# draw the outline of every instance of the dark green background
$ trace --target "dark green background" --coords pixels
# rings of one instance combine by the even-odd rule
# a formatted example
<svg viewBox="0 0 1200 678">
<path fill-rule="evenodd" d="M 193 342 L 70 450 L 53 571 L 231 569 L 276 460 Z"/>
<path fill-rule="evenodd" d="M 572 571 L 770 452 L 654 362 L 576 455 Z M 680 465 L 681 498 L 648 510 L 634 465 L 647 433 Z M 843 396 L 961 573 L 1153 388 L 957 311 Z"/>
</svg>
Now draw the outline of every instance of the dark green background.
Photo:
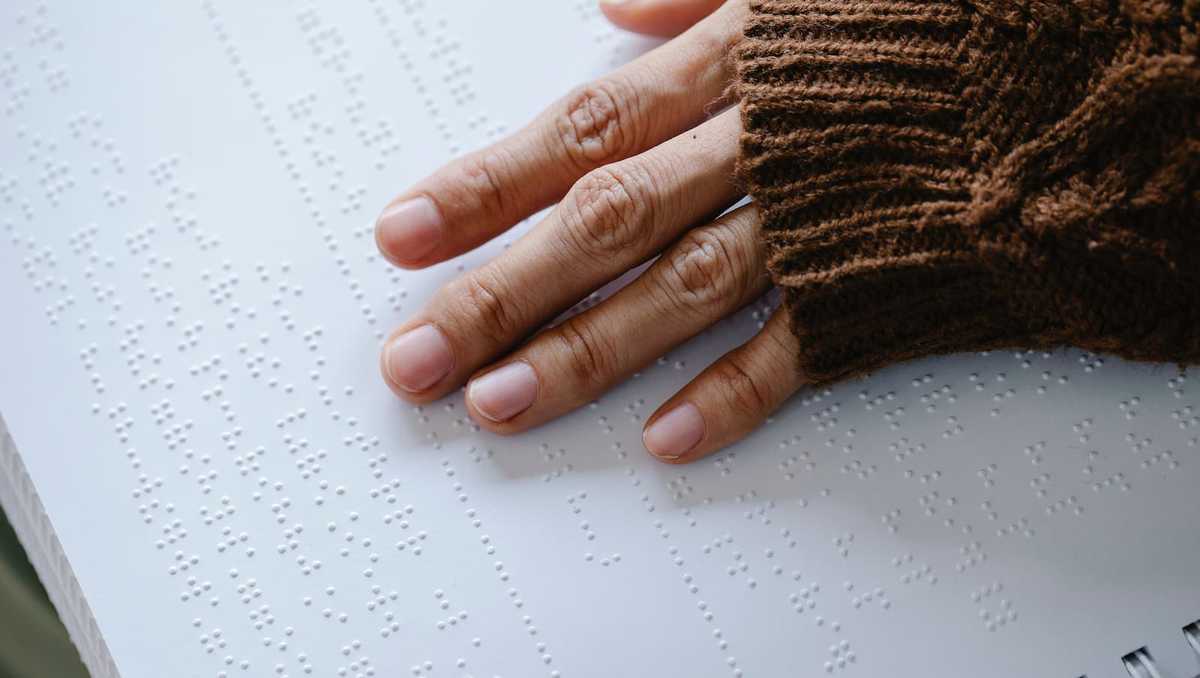
<svg viewBox="0 0 1200 678">
<path fill-rule="evenodd" d="M 0 511 L 0 678 L 84 678 L 88 675 L 55 612 L 5 516 Z"/>
</svg>

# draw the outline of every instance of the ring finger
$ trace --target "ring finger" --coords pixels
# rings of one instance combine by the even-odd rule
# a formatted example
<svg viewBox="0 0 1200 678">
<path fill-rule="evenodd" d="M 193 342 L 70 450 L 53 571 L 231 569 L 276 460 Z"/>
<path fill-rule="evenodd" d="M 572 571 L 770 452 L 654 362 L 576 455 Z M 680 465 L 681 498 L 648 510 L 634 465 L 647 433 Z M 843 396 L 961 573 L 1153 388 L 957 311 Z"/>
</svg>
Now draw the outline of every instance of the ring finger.
<svg viewBox="0 0 1200 678">
<path fill-rule="evenodd" d="M 756 207 L 746 205 L 686 234 L 637 279 L 600 305 L 540 333 L 500 364 L 475 377 L 467 388 L 467 405 L 474 418 L 490 430 L 507 433 L 532 427 L 585 404 L 664 353 L 764 293 L 771 286 L 765 270 L 765 253 L 756 232 L 760 222 Z"/>
</svg>

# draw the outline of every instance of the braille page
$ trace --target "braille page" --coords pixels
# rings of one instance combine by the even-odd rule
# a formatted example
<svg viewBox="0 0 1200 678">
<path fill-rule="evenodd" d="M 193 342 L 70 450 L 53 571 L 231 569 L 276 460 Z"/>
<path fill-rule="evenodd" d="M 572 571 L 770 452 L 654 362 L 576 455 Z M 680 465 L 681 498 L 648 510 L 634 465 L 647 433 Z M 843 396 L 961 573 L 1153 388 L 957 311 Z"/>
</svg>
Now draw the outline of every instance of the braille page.
<svg viewBox="0 0 1200 678">
<path fill-rule="evenodd" d="M 58 599 L 92 614 L 101 640 L 82 649 L 92 667 L 112 663 L 123 678 L 291 676 L 529 677 L 846 675 L 1114 678 L 1151 660 L 1163 676 L 1192 676 L 1200 666 L 1184 629 L 1200 619 L 1200 387 L 1175 367 L 1135 365 L 1076 351 L 969 355 L 905 364 L 836 388 L 802 393 L 745 442 L 697 464 L 674 467 L 651 461 L 640 447 L 641 426 L 656 406 L 719 355 L 755 333 L 772 306 L 768 299 L 719 324 L 580 411 L 529 433 L 505 439 L 481 431 L 467 418 L 460 393 L 422 408 L 400 403 L 378 377 L 381 339 L 446 281 L 498 254 L 516 235 L 505 235 L 470 255 L 420 273 L 396 270 L 376 255 L 371 222 L 389 198 L 448 159 L 512 131 L 572 85 L 605 72 L 649 45 L 609 28 L 590 0 L 507 2 L 406 0 L 116 3 L 16 1 L 0 7 L 0 407 L 19 452 L 6 452 L 6 506 L 37 505 L 17 519 Z M 81 598 L 59 589 L 61 572 L 75 576 Z"/>
</svg>

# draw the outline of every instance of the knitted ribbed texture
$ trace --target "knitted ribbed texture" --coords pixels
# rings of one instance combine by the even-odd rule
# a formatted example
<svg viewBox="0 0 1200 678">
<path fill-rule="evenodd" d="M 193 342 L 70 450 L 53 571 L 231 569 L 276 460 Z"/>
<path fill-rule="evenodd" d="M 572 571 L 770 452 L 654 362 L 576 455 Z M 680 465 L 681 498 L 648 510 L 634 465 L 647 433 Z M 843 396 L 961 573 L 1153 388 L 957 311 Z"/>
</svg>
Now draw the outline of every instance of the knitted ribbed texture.
<svg viewBox="0 0 1200 678">
<path fill-rule="evenodd" d="M 743 128 L 739 174 L 762 210 L 771 277 L 781 286 L 801 348 L 800 367 L 811 382 L 823 383 L 922 355 L 1006 347 L 1044 348 L 1071 345 L 1133 359 L 1189 364 L 1200 362 L 1200 0 L 752 0 L 744 38 L 736 52 Z"/>
</svg>

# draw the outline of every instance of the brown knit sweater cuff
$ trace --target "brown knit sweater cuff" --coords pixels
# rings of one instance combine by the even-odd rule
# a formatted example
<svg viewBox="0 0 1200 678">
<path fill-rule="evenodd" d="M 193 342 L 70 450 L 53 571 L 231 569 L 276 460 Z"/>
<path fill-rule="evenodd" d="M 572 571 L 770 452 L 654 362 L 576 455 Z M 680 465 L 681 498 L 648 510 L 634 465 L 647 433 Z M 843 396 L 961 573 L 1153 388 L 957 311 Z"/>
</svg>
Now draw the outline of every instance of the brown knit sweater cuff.
<svg viewBox="0 0 1200 678">
<path fill-rule="evenodd" d="M 784 290 L 786 307 L 801 345 L 800 366 L 811 382 L 822 383 L 871 370 L 897 360 L 964 350 L 1071 345 L 1137 359 L 1190 363 L 1200 362 L 1200 79 L 1196 2 L 1191 0 L 1045 1 L 995 0 L 751 0 L 751 13 L 736 55 L 743 128 L 739 173 L 764 215 L 763 231 L 772 277 Z"/>
</svg>

